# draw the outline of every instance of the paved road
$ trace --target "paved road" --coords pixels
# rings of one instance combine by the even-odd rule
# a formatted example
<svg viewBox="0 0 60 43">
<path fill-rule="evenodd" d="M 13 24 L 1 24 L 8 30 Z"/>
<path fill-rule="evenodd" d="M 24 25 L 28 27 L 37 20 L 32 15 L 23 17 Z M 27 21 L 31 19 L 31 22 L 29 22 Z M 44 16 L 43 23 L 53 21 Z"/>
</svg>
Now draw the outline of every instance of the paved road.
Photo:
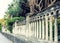
<svg viewBox="0 0 60 43">
<path fill-rule="evenodd" d="M 0 33 L 0 43 L 13 43 L 5 37 Z"/>
</svg>

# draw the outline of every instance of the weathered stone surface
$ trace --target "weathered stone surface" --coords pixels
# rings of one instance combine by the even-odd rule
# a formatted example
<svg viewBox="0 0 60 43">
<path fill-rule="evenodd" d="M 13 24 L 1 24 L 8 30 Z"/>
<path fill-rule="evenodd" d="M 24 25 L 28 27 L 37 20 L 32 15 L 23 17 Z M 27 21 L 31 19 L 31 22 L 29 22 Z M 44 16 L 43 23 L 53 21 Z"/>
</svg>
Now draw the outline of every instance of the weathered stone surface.
<svg viewBox="0 0 60 43">
<path fill-rule="evenodd" d="M 36 38 L 28 38 L 24 36 L 20 35 L 14 35 L 5 33 L 1 33 L 10 40 L 14 42 L 12 43 L 50 43 L 50 41 L 41 40 Z M 54 43 L 53 41 L 52 43 Z M 9 37 L 8 38 L 8 36 L 9 36 Z"/>
<path fill-rule="evenodd" d="M 11 41 L 0 33 L 0 43 L 14 43 Z"/>
</svg>

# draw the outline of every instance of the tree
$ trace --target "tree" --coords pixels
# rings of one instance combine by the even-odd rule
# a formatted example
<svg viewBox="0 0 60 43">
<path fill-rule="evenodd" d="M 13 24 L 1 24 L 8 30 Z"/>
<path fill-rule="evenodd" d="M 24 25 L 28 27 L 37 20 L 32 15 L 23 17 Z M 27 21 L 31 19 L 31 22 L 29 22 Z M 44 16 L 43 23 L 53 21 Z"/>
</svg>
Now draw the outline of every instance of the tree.
<svg viewBox="0 0 60 43">
<path fill-rule="evenodd" d="M 19 4 L 13 4 L 9 6 L 7 13 L 11 16 L 15 17 L 20 16 L 18 14 L 22 12 L 22 9 L 17 5 Z"/>
<path fill-rule="evenodd" d="M 20 16 L 20 17 L 8 18 L 5 19 L 6 23 L 7 30 L 9 30 L 12 34 L 13 27 L 13 23 L 17 20 L 22 21 L 26 18 Z"/>
<path fill-rule="evenodd" d="M 12 31 L 13 27 L 12 29 L 13 24 L 16 20 L 23 21 L 25 18 L 25 14 L 29 12 L 28 11 L 29 8 L 26 3 L 27 3 L 27 0 L 13 0 L 13 1 L 10 5 L 9 3 L 8 11 L 7 9 L 6 14 L 4 18 L 6 21 L 6 25 L 8 30 L 12 33 Z M 12 18 L 11 19 L 11 17 L 12 17 Z"/>
<path fill-rule="evenodd" d="M 28 6 L 27 5 L 27 0 L 14 0 L 12 4 L 10 4 L 8 9 L 6 13 L 7 15 L 7 13 L 11 16 L 15 17 L 20 16 L 24 16 L 25 18 L 25 14 L 29 12 L 30 10 Z"/>
</svg>

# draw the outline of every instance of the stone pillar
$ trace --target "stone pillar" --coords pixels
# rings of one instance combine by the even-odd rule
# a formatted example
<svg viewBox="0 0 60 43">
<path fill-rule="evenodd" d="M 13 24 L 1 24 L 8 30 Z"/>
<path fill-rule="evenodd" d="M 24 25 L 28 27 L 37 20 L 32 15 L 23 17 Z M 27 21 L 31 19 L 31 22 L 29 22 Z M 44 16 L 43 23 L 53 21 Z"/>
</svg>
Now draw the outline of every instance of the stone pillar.
<svg viewBox="0 0 60 43">
<path fill-rule="evenodd" d="M 33 26 L 32 30 L 33 28 L 33 37 L 35 37 L 34 32 L 35 27 L 34 29 L 35 25 L 34 27 L 34 20 L 32 26 Z"/>
<path fill-rule="evenodd" d="M 41 28 L 42 28 L 41 25 L 41 19 L 40 18 L 39 23 L 40 35 L 40 40 L 41 38 L 41 34 L 42 36 L 41 31 L 42 33 Z"/>
<path fill-rule="evenodd" d="M 15 29 L 17 25 L 17 24 L 15 21 Z"/>
<path fill-rule="evenodd" d="M 27 38 L 29 35 L 28 36 L 29 31 L 29 19 L 30 21 L 29 16 L 28 14 L 26 17 L 26 27 L 25 31 Z"/>
<path fill-rule="evenodd" d="M 48 40 L 48 16 L 47 15 L 45 16 L 46 22 L 45 20 L 46 24 L 46 40 Z"/>
<path fill-rule="evenodd" d="M 17 22 L 15 22 L 15 27 L 14 31 L 16 31 L 13 33 L 17 34 L 17 30 L 16 32 L 17 29 Z"/>
<path fill-rule="evenodd" d="M 38 20 L 37 23 L 37 29 L 36 27 L 37 33 L 37 39 L 38 37 Z"/>
<path fill-rule="evenodd" d="M 30 34 L 29 34 L 31 38 L 32 34 L 32 22 L 30 22 Z"/>
<path fill-rule="evenodd" d="M 50 41 L 53 41 L 52 30 L 52 19 L 53 19 L 51 15 L 50 16 L 50 21 L 49 19 L 50 26 L 49 24 L 50 28 Z"/>
<path fill-rule="evenodd" d="M 42 39 L 44 39 L 44 16 L 42 19 Z"/>
<path fill-rule="evenodd" d="M 36 20 L 35 22 L 35 38 L 36 36 Z"/>
<path fill-rule="evenodd" d="M 33 37 L 33 21 L 31 24 L 31 33 Z"/>
<path fill-rule="evenodd" d="M 38 21 L 38 39 L 40 36 L 40 27 L 39 29 L 40 26 L 39 25 L 40 21 L 39 23 L 40 18 Z"/>
<path fill-rule="evenodd" d="M 34 38 L 35 36 L 35 20 L 34 22 Z"/>
<path fill-rule="evenodd" d="M 36 22 L 36 39 L 37 37 L 37 20 Z"/>
<path fill-rule="evenodd" d="M 54 41 L 57 43 L 58 43 L 58 29 L 57 20 L 57 16 L 55 14 L 55 18 L 54 22 L 55 20 L 54 25 Z"/>
<path fill-rule="evenodd" d="M 31 23 L 29 23 L 29 38 L 31 34 Z"/>
</svg>

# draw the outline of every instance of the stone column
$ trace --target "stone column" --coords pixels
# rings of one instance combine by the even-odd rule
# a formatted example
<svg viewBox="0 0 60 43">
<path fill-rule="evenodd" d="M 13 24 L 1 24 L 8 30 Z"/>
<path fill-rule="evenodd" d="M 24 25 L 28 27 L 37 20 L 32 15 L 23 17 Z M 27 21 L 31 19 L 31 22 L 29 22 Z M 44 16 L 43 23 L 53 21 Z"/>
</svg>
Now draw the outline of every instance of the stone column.
<svg viewBox="0 0 60 43">
<path fill-rule="evenodd" d="M 32 34 L 32 29 L 33 23 L 31 21 L 30 26 L 31 27 L 30 31 L 31 37 L 33 33 Z"/>
<path fill-rule="evenodd" d="M 37 20 L 36 22 L 36 39 L 37 37 Z"/>
<path fill-rule="evenodd" d="M 38 21 L 38 38 L 40 37 L 39 33 L 40 35 L 40 31 L 39 26 L 40 28 L 39 24 L 40 22 L 39 23 L 40 18 Z"/>
<path fill-rule="evenodd" d="M 54 41 L 57 43 L 58 43 L 58 29 L 57 20 L 57 16 L 55 14 L 55 17 L 54 22 L 55 20 L 54 25 Z"/>
<path fill-rule="evenodd" d="M 36 20 L 35 22 L 35 38 L 36 36 Z"/>
<path fill-rule="evenodd" d="M 33 37 L 35 37 L 34 32 L 34 20 L 32 26 L 33 24 Z"/>
<path fill-rule="evenodd" d="M 31 33 L 33 37 L 33 21 L 31 24 Z"/>
<path fill-rule="evenodd" d="M 45 16 L 46 22 L 45 20 L 46 24 L 46 40 L 48 40 L 48 16 L 47 15 Z"/>
<path fill-rule="evenodd" d="M 25 31 L 27 38 L 29 36 L 28 32 L 29 34 L 29 15 L 27 15 L 26 18 L 26 27 Z"/>
<path fill-rule="evenodd" d="M 34 38 L 35 36 L 35 20 L 34 22 Z"/>
<path fill-rule="evenodd" d="M 42 39 L 44 39 L 44 16 L 42 19 Z"/>
<path fill-rule="evenodd" d="M 36 27 L 37 33 L 37 39 L 38 37 L 38 20 L 37 23 L 37 29 Z"/>
<path fill-rule="evenodd" d="M 31 23 L 29 23 L 29 38 L 31 34 Z"/>
<path fill-rule="evenodd" d="M 41 38 L 41 34 L 42 36 L 41 31 L 42 33 L 41 28 L 42 28 L 41 25 L 41 19 L 40 18 L 39 23 L 40 35 L 40 40 Z"/>
<path fill-rule="evenodd" d="M 52 30 L 52 19 L 53 19 L 51 15 L 50 16 L 50 21 L 49 19 L 50 26 L 49 24 L 50 28 L 50 41 L 53 41 Z"/>
<path fill-rule="evenodd" d="M 15 30 L 14 28 L 15 32 L 13 33 L 17 34 L 17 20 L 15 23 Z"/>
</svg>

